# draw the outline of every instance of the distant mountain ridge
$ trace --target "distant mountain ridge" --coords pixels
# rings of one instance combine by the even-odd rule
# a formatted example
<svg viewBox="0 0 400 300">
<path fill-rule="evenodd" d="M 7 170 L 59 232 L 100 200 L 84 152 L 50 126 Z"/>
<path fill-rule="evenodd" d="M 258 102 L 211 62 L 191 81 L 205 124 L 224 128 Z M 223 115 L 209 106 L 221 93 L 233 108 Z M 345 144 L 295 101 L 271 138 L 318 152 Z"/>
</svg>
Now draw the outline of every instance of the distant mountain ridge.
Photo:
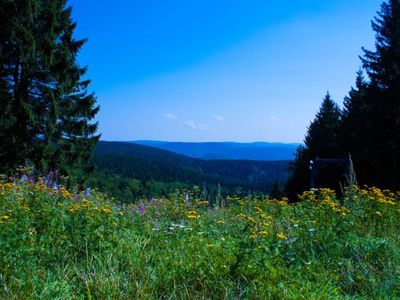
<svg viewBox="0 0 400 300">
<path fill-rule="evenodd" d="M 249 143 L 227 142 L 175 142 L 157 141 L 139 140 L 137 141 L 132 141 L 131 143 L 158 148 L 190 157 L 206 160 L 247 160 L 268 161 L 293 160 L 296 152 L 297 147 L 302 144 L 296 143 L 279 143 L 257 142 Z"/>
</svg>

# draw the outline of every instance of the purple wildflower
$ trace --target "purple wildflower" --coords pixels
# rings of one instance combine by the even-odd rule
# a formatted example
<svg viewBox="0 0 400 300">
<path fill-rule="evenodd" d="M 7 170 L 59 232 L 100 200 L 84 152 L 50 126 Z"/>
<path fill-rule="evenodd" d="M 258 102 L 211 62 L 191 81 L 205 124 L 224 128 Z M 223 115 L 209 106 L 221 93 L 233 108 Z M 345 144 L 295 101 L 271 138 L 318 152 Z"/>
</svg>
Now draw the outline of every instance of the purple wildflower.
<svg viewBox="0 0 400 300">
<path fill-rule="evenodd" d="M 91 191 L 92 191 L 90 187 L 89 187 L 85 190 L 84 197 L 85 199 L 89 198 L 91 195 Z"/>
<path fill-rule="evenodd" d="M 45 176 L 44 180 L 44 184 L 48 187 L 52 186 L 51 185 L 51 178 L 50 180 L 49 176 Z"/>
<path fill-rule="evenodd" d="M 186 194 L 185 198 L 186 200 L 186 207 L 190 206 L 191 204 L 189 194 Z"/>
<path fill-rule="evenodd" d="M 144 204 L 140 204 L 138 207 L 138 213 L 141 215 L 143 215 L 145 211 L 145 205 Z"/>
<path fill-rule="evenodd" d="M 57 183 L 54 183 L 52 188 L 54 191 L 58 191 L 59 189 L 59 187 Z"/>
</svg>

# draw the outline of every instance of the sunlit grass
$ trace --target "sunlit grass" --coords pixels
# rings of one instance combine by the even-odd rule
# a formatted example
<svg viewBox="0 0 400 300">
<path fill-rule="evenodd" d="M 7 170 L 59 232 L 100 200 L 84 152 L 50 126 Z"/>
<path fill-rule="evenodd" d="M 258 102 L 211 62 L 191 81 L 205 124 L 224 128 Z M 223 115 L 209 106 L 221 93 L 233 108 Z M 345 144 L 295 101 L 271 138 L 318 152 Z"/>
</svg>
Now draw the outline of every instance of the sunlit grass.
<svg viewBox="0 0 400 300">
<path fill-rule="evenodd" d="M 370 298 L 380 299 L 400 297 L 400 243 L 398 235 L 400 227 L 400 195 L 375 188 L 350 188 L 343 199 L 337 199 L 333 191 L 323 189 L 306 192 L 301 197 L 304 201 L 290 206 L 285 199 L 227 197 L 227 207 L 216 209 L 208 207 L 208 202 L 190 193 L 190 204 L 185 193 L 178 192 L 167 199 L 159 199 L 122 207 L 114 204 L 96 192 L 74 193 L 59 187 L 49 187 L 43 182 L 32 183 L 22 181 L 15 183 L 0 183 L 0 297 L 9 299 L 42 298 L 86 298 L 90 299 L 119 298 L 133 299 L 180 298 L 188 299 L 203 298 L 301 299 Z"/>
</svg>

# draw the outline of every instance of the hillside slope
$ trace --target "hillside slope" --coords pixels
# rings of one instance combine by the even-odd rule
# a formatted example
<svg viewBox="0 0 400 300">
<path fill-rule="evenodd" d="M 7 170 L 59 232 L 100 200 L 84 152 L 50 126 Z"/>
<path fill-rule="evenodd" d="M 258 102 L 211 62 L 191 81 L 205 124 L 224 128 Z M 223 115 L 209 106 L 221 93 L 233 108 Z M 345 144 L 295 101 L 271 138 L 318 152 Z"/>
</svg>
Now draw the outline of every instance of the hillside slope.
<svg viewBox="0 0 400 300">
<path fill-rule="evenodd" d="M 135 141 L 131 143 L 154 147 L 190 157 L 208 160 L 226 159 L 233 160 L 258 160 L 262 161 L 289 160 L 293 159 L 297 148 L 299 144 L 272 143 L 262 142 L 247 143 L 225 142 L 200 142 L 196 143 L 190 142 L 175 142 L 153 141 Z"/>
<path fill-rule="evenodd" d="M 204 160 L 192 158 L 156 148 L 124 142 L 108 142 L 100 141 L 97 146 L 94 153 L 94 161 L 97 167 L 97 174 L 104 178 L 103 182 L 107 181 L 107 177 L 117 177 L 123 179 L 133 179 L 137 180 L 144 186 L 146 182 L 153 181 L 165 183 L 183 183 L 189 185 L 203 185 L 203 184 L 215 186 L 219 183 L 226 188 L 233 189 L 250 190 L 264 192 L 269 192 L 274 184 L 282 185 L 286 180 L 289 174 L 288 167 L 290 161 L 257 161 L 235 160 Z M 127 188 L 126 184 L 122 184 L 118 183 L 122 189 Z M 96 185 L 100 185 L 99 181 Z"/>
</svg>

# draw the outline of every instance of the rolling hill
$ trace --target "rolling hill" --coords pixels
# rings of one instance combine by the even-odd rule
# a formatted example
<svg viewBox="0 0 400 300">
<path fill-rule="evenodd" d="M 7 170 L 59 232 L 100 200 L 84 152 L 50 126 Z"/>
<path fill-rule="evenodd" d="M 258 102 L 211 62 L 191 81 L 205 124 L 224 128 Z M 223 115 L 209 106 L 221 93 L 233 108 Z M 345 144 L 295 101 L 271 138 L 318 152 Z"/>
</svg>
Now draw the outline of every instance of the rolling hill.
<svg viewBox="0 0 400 300">
<path fill-rule="evenodd" d="M 170 183 L 181 183 L 187 185 L 207 185 L 214 186 L 219 183 L 229 190 L 235 190 L 269 192 L 275 184 L 282 185 L 289 175 L 289 161 L 261 161 L 239 160 L 205 160 L 189 157 L 164 150 L 142 145 L 124 142 L 110 142 L 100 141 L 96 147 L 94 153 L 94 161 L 97 168 L 97 181 L 93 182 L 96 187 L 114 181 L 118 187 L 112 187 L 113 190 L 129 188 L 128 184 L 120 184 L 131 178 L 139 182 L 143 188 L 149 182 Z"/>
<path fill-rule="evenodd" d="M 208 160 L 226 159 L 233 160 L 256 160 L 263 161 L 286 160 L 293 160 L 297 148 L 300 144 L 271 143 L 263 142 L 246 143 L 226 142 L 200 142 L 196 143 L 192 142 L 176 142 L 154 141 L 133 141 L 132 143 L 158 148 L 194 158 L 198 158 Z"/>
</svg>

